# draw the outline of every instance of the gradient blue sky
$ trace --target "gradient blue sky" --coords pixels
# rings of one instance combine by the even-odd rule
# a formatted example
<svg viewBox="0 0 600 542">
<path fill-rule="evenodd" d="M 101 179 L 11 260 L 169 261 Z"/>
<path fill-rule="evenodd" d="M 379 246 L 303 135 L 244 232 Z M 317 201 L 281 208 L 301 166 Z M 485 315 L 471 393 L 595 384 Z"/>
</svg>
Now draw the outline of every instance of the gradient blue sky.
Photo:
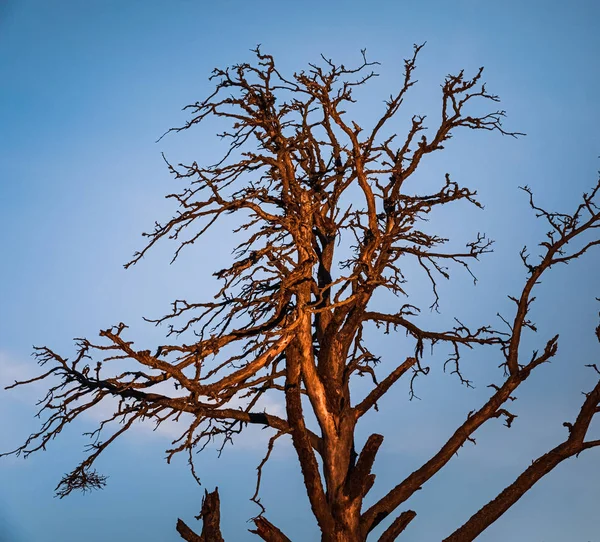
<svg viewBox="0 0 600 542">
<path fill-rule="evenodd" d="M 288 73 L 302 68 L 323 53 L 345 63 L 359 60 L 359 49 L 366 47 L 370 58 L 381 62 L 380 76 L 362 95 L 355 114 L 367 124 L 400 79 L 403 58 L 409 55 L 413 43 L 428 41 L 420 60 L 417 85 L 405 112 L 438 114 L 439 83 L 448 72 L 485 66 L 489 89 L 499 94 L 508 113 L 507 127 L 529 134 L 518 141 L 493 134 L 460 133 L 424 170 L 424 184 L 450 171 L 457 180 L 478 190 L 486 212 L 459 209 L 434 219 L 441 232 L 464 237 L 470 232 L 485 231 L 497 241 L 496 251 L 475 268 L 481 283 L 474 289 L 462 274 L 443 290 L 442 315 L 423 315 L 423 322 L 440 326 L 454 315 L 469 323 L 494 322 L 498 310 L 510 315 L 506 294 L 515 294 L 525 274 L 517 257 L 523 243 L 533 247 L 546 230 L 534 220 L 517 186 L 529 184 L 545 206 L 569 210 L 597 177 L 599 147 L 600 3 L 596 1 L 389 1 L 301 2 L 165 0 L 0 0 L 0 384 L 35 372 L 31 344 L 46 344 L 70 356 L 73 336 L 95 337 L 98 330 L 120 321 L 128 323 L 137 342 L 155 345 L 163 332 L 143 323 L 141 317 L 162 315 L 171 300 L 184 294 L 201 300 L 216 287 L 210 274 L 229 257 L 227 230 L 208 236 L 201 250 L 187 252 L 175 266 L 168 265 L 173 246 L 161 245 L 136 267 L 126 272 L 121 266 L 143 242 L 139 234 L 172 210 L 162 197 L 173 186 L 160 155 L 163 150 L 173 161 L 212 160 L 216 146 L 210 131 L 156 140 L 166 129 L 183 121 L 182 106 L 207 94 L 210 69 L 250 59 L 249 49 L 260 42 Z M 559 356 L 523 386 L 512 409 L 519 415 L 511 431 L 494 421 L 477 433 L 477 446 L 467 445 L 445 470 L 409 503 L 419 514 L 407 533 L 408 541 L 435 541 L 450 533 L 540 454 L 564 438 L 563 421 L 572 420 L 593 375 L 582 365 L 598 361 L 600 352 L 592 337 L 598 310 L 598 251 L 554 274 L 541 286 L 534 314 L 540 332 L 526 341 L 525 348 L 538 348 L 558 330 L 561 334 Z M 192 481 L 182 459 L 167 467 L 163 458 L 169 435 L 137 429 L 117 443 L 98 464 L 110 481 L 105 491 L 59 500 L 52 497 L 56 482 L 80 460 L 85 442 L 80 433 L 94 427 L 94 416 L 87 416 L 70 428 L 44 452 L 27 459 L 0 459 L 0 540 L 9 542 L 139 540 L 154 542 L 176 541 L 175 520 L 179 515 L 193 524 L 203 493 Z M 466 357 L 464 366 L 478 387 L 469 391 L 440 369 L 441 357 L 431 359 L 432 373 L 417 383 L 421 401 L 409 401 L 403 384 L 380 405 L 381 414 L 370 417 L 360 433 L 379 431 L 387 435 L 375 468 L 378 478 L 372 497 L 382 494 L 437 450 L 468 411 L 485 401 L 488 383 L 499 381 L 497 354 Z M 481 537 L 482 541 L 572 542 L 600 540 L 598 450 L 561 465 Z M 205 451 L 198 464 L 206 488 L 220 487 L 226 540 L 255 540 L 246 530 L 257 508 L 249 501 L 265 435 L 254 431 L 218 459 L 214 450 Z M 263 499 L 271 519 L 296 541 L 316 540 L 316 531 L 289 444 L 275 453 L 265 473 Z M 34 403 L 43 389 L 0 392 L 0 449 L 14 448 L 36 427 Z M 404 336 L 382 339 L 383 372 L 407 346 Z M 429 305 L 426 283 L 415 282 L 415 300 Z"/>
</svg>

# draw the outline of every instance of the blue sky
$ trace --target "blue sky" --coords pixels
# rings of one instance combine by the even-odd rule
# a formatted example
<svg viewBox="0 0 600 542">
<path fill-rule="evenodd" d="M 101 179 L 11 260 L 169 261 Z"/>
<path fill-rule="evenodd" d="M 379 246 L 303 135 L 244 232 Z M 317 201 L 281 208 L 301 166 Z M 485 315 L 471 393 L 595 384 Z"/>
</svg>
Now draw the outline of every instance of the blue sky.
<svg viewBox="0 0 600 542">
<path fill-rule="evenodd" d="M 289 74 L 324 54 L 345 63 L 359 60 L 361 47 L 380 63 L 381 76 L 362 92 L 355 114 L 367 124 L 397 84 L 413 43 L 427 42 L 416 73 L 420 82 L 406 104 L 406 113 L 438 114 L 439 85 L 447 73 L 484 66 L 489 89 L 501 96 L 508 128 L 528 133 L 519 140 L 488 134 L 461 133 L 425 167 L 420 183 L 450 171 L 455 179 L 478 190 L 486 212 L 461 209 L 435 218 L 439 230 L 460 237 L 479 230 L 496 239 L 496 251 L 475 268 L 480 281 L 475 289 L 462 274 L 443 289 L 442 314 L 422 316 L 435 327 L 455 315 L 471 323 L 495 322 L 495 312 L 511 310 L 505 294 L 515 294 L 525 274 L 517 257 L 522 244 L 533 248 L 546 230 L 531 215 L 518 185 L 530 184 L 544 206 L 569 210 L 597 179 L 600 114 L 599 99 L 600 5 L 597 1 L 440 1 L 302 2 L 158 0 L 0 0 L 0 325 L 0 384 L 35 372 L 31 346 L 44 344 L 70 356 L 73 336 L 96 337 L 97 331 L 121 320 L 129 324 L 136 341 L 157 344 L 163 331 L 142 322 L 142 316 L 163 315 L 170 301 L 184 294 L 199 300 L 215 291 L 211 273 L 229 258 L 229 231 L 216 232 L 174 265 L 167 265 L 174 246 L 162 245 L 128 272 L 121 267 L 143 242 L 139 234 L 172 210 L 162 198 L 173 186 L 160 155 L 163 151 L 174 161 L 212 161 L 217 145 L 209 130 L 156 140 L 166 129 L 185 120 L 181 107 L 208 94 L 211 68 L 251 59 L 250 48 L 260 43 Z M 477 446 L 466 446 L 444 471 L 410 502 L 419 515 L 407 532 L 408 540 L 438 540 L 450 533 L 530 463 L 564 437 L 563 421 L 572 420 L 593 375 L 582 365 L 600 360 L 592 329 L 597 325 L 599 252 L 556 271 L 541 285 L 534 314 L 539 334 L 527 338 L 524 353 L 560 331 L 560 355 L 520 389 L 514 410 L 519 416 L 510 430 L 492 421 L 477 434 Z M 52 496 L 57 481 L 80 460 L 86 440 L 79 436 L 98 420 L 92 414 L 69 429 L 44 452 L 27 459 L 0 459 L 0 540 L 10 542 L 136 540 L 158 541 L 179 540 L 173 528 L 178 515 L 193 524 L 204 491 L 193 483 L 182 460 L 167 467 L 162 457 L 171 435 L 138 428 L 107 452 L 98 467 L 111 478 L 105 491 L 59 500 Z M 409 402 L 405 386 L 399 385 L 358 435 L 379 431 L 387 436 L 374 470 L 379 475 L 373 494 L 379 496 L 435 452 L 468 411 L 485 401 L 488 384 L 499 380 L 497 355 L 475 353 L 464 362 L 477 387 L 469 391 L 440 369 L 441 358 L 431 359 L 432 373 L 418 382 L 419 401 Z M 560 466 L 481 537 L 482 541 L 587 542 L 600 534 L 598 452 L 589 452 Z M 220 487 L 226 540 L 253 540 L 247 520 L 259 511 L 249 501 L 265 435 L 252 431 L 218 459 L 213 449 L 200 457 L 200 473 L 206 488 Z M 265 473 L 263 497 L 270 518 L 295 540 L 315 540 L 316 532 L 291 449 L 284 445 L 275 455 Z M 0 394 L 0 449 L 11 449 L 36 427 L 34 403 L 43 389 L 35 388 Z M 406 345 L 404 337 L 386 337 L 379 345 L 384 371 Z M 428 307 L 427 284 L 415 282 L 415 300 Z"/>
</svg>

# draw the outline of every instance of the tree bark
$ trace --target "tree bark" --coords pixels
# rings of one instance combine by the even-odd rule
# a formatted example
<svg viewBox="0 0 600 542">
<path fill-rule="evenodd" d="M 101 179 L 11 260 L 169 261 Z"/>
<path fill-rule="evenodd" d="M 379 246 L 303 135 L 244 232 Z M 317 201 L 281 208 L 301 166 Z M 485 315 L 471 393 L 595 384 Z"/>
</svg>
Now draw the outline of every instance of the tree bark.
<svg viewBox="0 0 600 542">
<path fill-rule="evenodd" d="M 267 542 L 291 542 L 289 538 L 280 530 L 265 518 L 261 516 L 253 519 L 256 526 L 256 530 L 251 530 L 249 531 L 257 535 Z"/>
<path fill-rule="evenodd" d="M 201 535 L 198 535 L 180 519 L 178 519 L 177 526 L 177 530 L 182 538 L 188 542 L 224 542 L 220 528 L 220 501 L 218 488 L 211 493 L 205 490 L 205 496 L 203 500 L 200 514 L 197 519 L 203 519 L 203 525 Z"/>
</svg>

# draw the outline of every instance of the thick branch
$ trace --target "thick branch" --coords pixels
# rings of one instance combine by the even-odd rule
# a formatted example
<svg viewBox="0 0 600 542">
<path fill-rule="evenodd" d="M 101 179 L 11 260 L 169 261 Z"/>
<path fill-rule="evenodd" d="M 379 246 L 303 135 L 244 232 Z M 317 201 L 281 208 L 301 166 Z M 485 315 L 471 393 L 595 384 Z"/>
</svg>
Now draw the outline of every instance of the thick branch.
<svg viewBox="0 0 600 542">
<path fill-rule="evenodd" d="M 271 523 L 263 516 L 260 516 L 252 519 L 257 529 L 249 531 L 257 535 L 267 542 L 291 542 L 289 538 L 279 529 Z"/>
<path fill-rule="evenodd" d="M 380 542 L 394 542 L 400 534 L 404 531 L 411 521 L 415 518 L 417 514 L 411 510 L 407 510 L 409 511 L 402 512 L 384 532 L 377 541 Z"/>
<path fill-rule="evenodd" d="M 468 416 L 467 420 L 458 428 L 442 448 L 427 462 L 390 491 L 362 515 L 361 520 L 365 534 L 369 532 L 402 503 L 406 501 L 415 492 L 445 466 L 460 448 L 481 425 L 491 418 L 498 417 L 500 407 L 523 381 L 527 379 L 533 368 L 545 362 L 556 353 L 556 344 L 557 336 L 548 343 L 543 354 L 536 358 L 526 367 L 515 375 L 511 375 L 482 408 Z"/>
<path fill-rule="evenodd" d="M 574 424 L 566 424 L 569 429 L 569 436 L 565 441 L 537 459 L 511 484 L 494 499 L 484 506 L 463 525 L 447 538 L 443 542 L 469 542 L 473 540 L 517 502 L 531 487 L 563 461 L 589 448 L 600 445 L 600 441 L 586 443 L 584 440 L 592 419 L 598 408 L 600 401 L 600 380 L 592 391 L 588 393 Z"/>
<path fill-rule="evenodd" d="M 410 357 L 397 367 L 381 382 L 368 394 L 366 398 L 357 405 L 354 410 L 356 418 L 358 418 L 365 414 L 369 409 L 376 405 L 377 402 L 392 386 L 396 382 L 417 362 L 416 358 Z"/>
<path fill-rule="evenodd" d="M 177 530 L 183 539 L 189 542 L 224 542 L 221 534 L 220 525 L 220 499 L 217 487 L 214 491 L 210 493 L 206 490 L 202 504 L 202 508 L 198 519 L 203 519 L 203 527 L 200 537 L 196 534 L 179 518 L 177 522 Z"/>
</svg>

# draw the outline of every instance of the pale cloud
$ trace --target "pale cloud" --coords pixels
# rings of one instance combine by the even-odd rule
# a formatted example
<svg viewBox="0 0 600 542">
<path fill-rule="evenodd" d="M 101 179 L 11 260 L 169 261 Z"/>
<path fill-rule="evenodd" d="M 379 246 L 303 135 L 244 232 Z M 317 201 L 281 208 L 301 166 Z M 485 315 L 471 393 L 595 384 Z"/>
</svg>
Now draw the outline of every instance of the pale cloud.
<svg viewBox="0 0 600 542">
<path fill-rule="evenodd" d="M 0 444 L 0 453 L 5 453 L 18 447 L 29 434 L 28 428 L 23 428 L 23 418 L 21 413 L 25 411 L 25 407 L 29 405 L 31 414 L 35 413 L 35 403 L 41 393 L 40 388 L 34 389 L 35 384 L 5 391 L 6 386 L 12 385 L 16 381 L 27 380 L 37 376 L 39 369 L 33 360 L 19 361 L 5 351 L 0 350 L 0 413 L 0 434 L 2 434 L 2 440 Z M 6 456 L 2 458 L 2 462 L 13 467 L 22 467 L 24 463 L 21 458 L 14 456 Z"/>
<path fill-rule="evenodd" d="M 29 401 L 32 394 L 39 391 L 40 384 L 36 383 L 32 385 L 26 386 L 17 391 L 4 390 L 5 387 L 14 384 L 15 381 L 24 381 L 33 378 L 41 373 L 39 366 L 32 360 L 21 361 L 16 359 L 4 351 L 0 350 L 0 390 L 3 399 L 10 399 L 22 401 Z M 37 391 L 32 389 L 37 387 Z"/>
</svg>

